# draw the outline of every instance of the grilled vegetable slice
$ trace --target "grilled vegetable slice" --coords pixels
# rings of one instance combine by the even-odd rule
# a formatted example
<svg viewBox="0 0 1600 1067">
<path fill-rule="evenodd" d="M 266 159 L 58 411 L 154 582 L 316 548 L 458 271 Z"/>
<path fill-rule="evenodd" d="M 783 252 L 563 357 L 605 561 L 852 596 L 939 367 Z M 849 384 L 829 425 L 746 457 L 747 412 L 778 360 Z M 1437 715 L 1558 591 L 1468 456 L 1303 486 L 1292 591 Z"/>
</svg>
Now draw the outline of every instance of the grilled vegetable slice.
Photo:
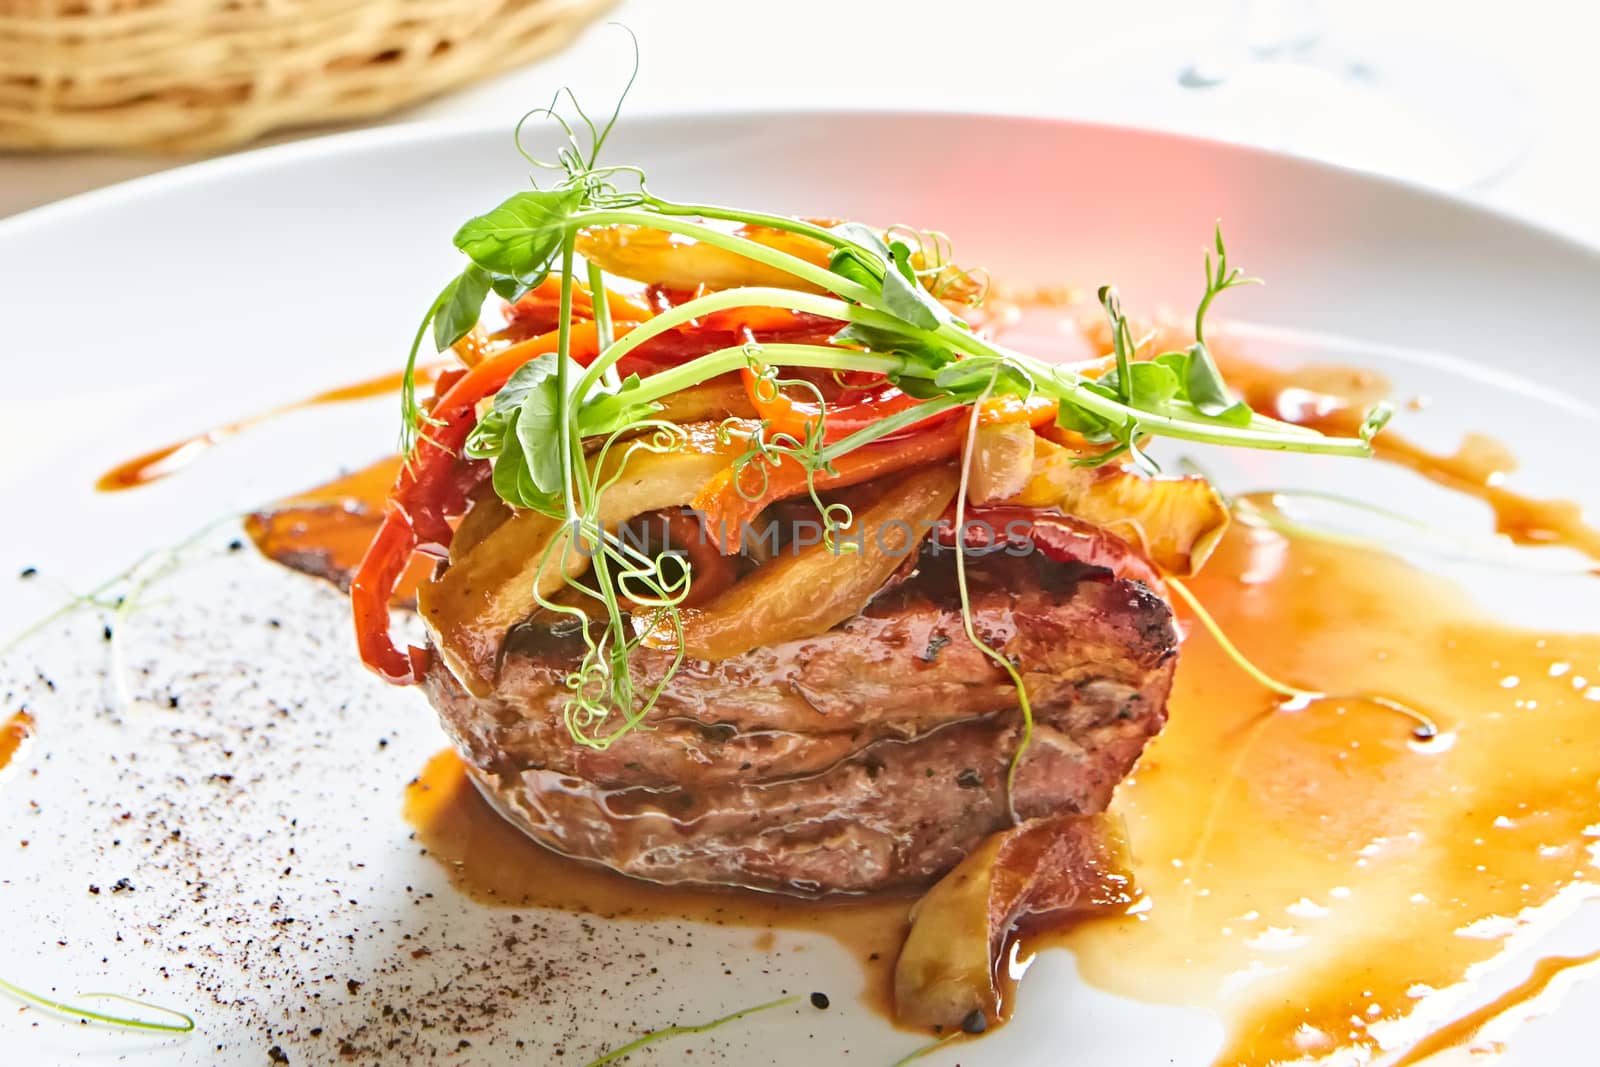
<svg viewBox="0 0 1600 1067">
<path fill-rule="evenodd" d="M 947 1028 L 959 1027 L 976 1013 L 994 1023 L 1000 1007 L 995 971 L 1017 922 L 1029 915 L 1126 907 L 1135 898 L 1126 871 L 1126 850 L 1117 819 L 1103 815 L 1060 815 L 1029 822 L 993 835 L 943 878 L 913 907 L 911 927 L 895 969 L 895 1016 L 900 1024 Z"/>
</svg>

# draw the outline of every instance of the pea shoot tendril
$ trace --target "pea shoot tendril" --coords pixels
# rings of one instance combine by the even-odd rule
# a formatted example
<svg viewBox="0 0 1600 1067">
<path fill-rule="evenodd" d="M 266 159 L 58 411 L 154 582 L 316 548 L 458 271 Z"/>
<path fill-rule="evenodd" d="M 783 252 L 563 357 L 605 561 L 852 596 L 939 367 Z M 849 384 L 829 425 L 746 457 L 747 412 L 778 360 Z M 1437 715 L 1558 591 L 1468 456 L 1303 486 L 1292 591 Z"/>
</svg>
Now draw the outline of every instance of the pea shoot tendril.
<svg viewBox="0 0 1600 1067">
<path fill-rule="evenodd" d="M 674 1025 L 649 1032 L 622 1046 L 591 1061 L 584 1067 L 600 1067 L 615 1062 L 644 1047 L 673 1037 L 707 1032 L 721 1027 L 753 1014 L 792 1004 L 799 1000 L 799 996 L 789 996 L 731 1013 L 703 1024 L 689 1025 Z"/>
<path fill-rule="evenodd" d="M 117 1000 L 142 1009 L 167 1016 L 174 1021 L 153 1020 L 129 1015 L 118 1015 L 92 1010 L 70 1002 L 52 999 L 0 978 L 0 991 L 16 999 L 61 1016 L 117 1028 L 176 1034 L 187 1034 L 195 1030 L 195 1020 L 184 1012 L 119 994 L 99 992 L 79 994 L 78 1000 L 94 999 Z"/>
<path fill-rule="evenodd" d="M 1099 380 L 1011 349 L 976 333 L 957 313 L 984 300 L 987 276 L 958 267 L 943 233 L 897 227 L 881 233 L 854 222 L 833 226 L 750 210 L 669 200 L 653 193 L 641 168 L 599 161 L 623 102 L 600 124 L 565 90 L 517 123 L 516 148 L 551 183 L 520 192 L 461 226 L 453 241 L 469 262 L 429 306 L 409 355 L 402 396 L 402 451 L 410 457 L 428 431 L 430 417 L 416 399 L 414 372 L 422 342 L 431 333 L 441 351 L 462 339 L 476 324 L 489 293 L 512 302 L 551 277 L 560 279 L 559 348 L 519 369 L 466 440 L 465 456 L 495 461 L 493 488 L 512 507 L 538 510 L 562 522 L 545 561 L 564 570 L 568 553 L 582 551 L 588 574 L 568 576 L 557 595 L 536 595 L 538 607 L 570 621 L 582 633 L 586 655 L 568 679 L 567 725 L 577 742 L 602 750 L 649 714 L 683 657 L 681 612 L 693 575 L 667 551 L 648 555 L 602 524 L 598 502 L 610 484 L 584 450 L 603 439 L 602 454 L 623 439 L 663 451 L 683 438 L 658 418 L 663 398 L 739 369 L 755 373 L 758 399 L 800 390 L 816 413 L 801 432 L 760 419 L 734 463 L 734 490 L 747 502 L 760 501 L 779 465 L 799 464 L 830 547 L 848 551 L 849 508 L 822 500 L 817 483 L 843 456 L 940 412 L 973 410 L 990 397 L 1054 400 L 1059 426 L 1082 436 L 1096 452 L 1081 462 L 1099 465 L 1123 457 L 1151 467 L 1139 444 L 1151 436 L 1260 448 L 1364 457 L 1384 415 L 1376 413 L 1360 438 L 1329 437 L 1255 414 L 1229 392 L 1204 342 L 1204 318 L 1219 293 L 1254 281 L 1229 265 L 1219 228 L 1206 259 L 1206 283 L 1191 347 L 1141 360 L 1114 289 L 1100 291 L 1115 337 L 1116 368 Z M 701 294 L 617 335 L 605 295 L 605 271 L 575 260 L 580 233 L 616 226 L 644 227 L 731 252 L 795 279 L 796 288 L 752 284 Z M 619 376 L 619 361 L 652 339 L 712 313 L 770 307 L 836 321 L 842 325 L 828 344 L 746 344 L 708 353 L 645 378 Z M 835 374 L 872 373 L 923 403 L 830 441 L 824 431 L 830 405 L 814 383 L 786 372 L 801 368 Z M 598 351 L 585 367 L 571 357 L 572 286 L 582 277 L 592 294 Z M 646 691 L 628 668 L 634 651 L 670 632 L 680 635 L 676 660 Z M 821 243 L 826 267 L 732 228 L 757 227 Z M 533 121 L 547 123 L 559 146 L 535 154 L 526 136 Z M 963 587 L 960 602 L 971 638 L 971 610 Z M 1019 684 L 1025 724 L 1032 720 Z"/>
</svg>

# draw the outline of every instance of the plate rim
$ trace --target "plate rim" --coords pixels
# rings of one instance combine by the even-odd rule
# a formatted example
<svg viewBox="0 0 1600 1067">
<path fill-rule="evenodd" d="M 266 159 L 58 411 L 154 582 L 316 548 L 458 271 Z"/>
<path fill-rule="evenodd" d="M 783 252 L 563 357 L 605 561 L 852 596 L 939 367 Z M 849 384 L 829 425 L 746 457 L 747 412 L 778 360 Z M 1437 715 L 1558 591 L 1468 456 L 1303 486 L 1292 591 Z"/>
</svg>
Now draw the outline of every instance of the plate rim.
<svg viewBox="0 0 1600 1067">
<path fill-rule="evenodd" d="M 992 121 L 1014 126 L 1085 132 L 1103 136 L 1129 136 L 1236 156 L 1269 165 L 1297 167 L 1373 192 L 1421 200 L 1518 231 L 1590 260 L 1600 269 L 1600 238 L 1590 240 L 1452 191 L 1438 189 L 1411 180 L 1259 146 L 1130 124 L 992 110 L 889 108 L 814 108 L 796 106 L 649 111 L 624 120 L 623 127 L 644 126 L 667 127 L 766 121 L 838 121 L 875 123 Z M 509 149 L 511 124 L 501 118 L 443 118 L 411 120 L 352 130 L 342 130 L 198 160 L 78 193 L 0 219 L 0 249 L 40 230 L 104 210 L 242 174 L 322 161 L 399 145 L 486 138 L 497 132 L 505 134 Z"/>
</svg>

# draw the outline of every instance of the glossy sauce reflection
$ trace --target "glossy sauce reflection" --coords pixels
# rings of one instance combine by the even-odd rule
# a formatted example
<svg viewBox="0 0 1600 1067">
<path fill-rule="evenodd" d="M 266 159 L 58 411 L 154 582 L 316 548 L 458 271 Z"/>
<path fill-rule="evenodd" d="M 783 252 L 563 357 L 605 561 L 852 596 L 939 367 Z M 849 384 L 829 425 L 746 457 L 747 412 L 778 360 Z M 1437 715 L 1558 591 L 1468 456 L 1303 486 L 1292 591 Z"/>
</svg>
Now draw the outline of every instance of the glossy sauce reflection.
<svg viewBox="0 0 1600 1067">
<path fill-rule="evenodd" d="M 1600 637 L 1524 632 L 1482 617 L 1461 589 L 1386 556 L 1281 539 L 1264 531 L 1235 530 L 1192 587 L 1234 640 L 1270 673 L 1306 685 L 1385 693 L 1432 711 L 1448 728 L 1435 742 L 1417 742 L 1404 719 L 1360 701 L 1325 700 L 1287 711 L 1249 684 L 1204 632 L 1192 632 L 1184 646 L 1168 722 L 1113 805 L 1127 820 L 1135 876 L 1149 904 L 1138 915 L 1098 918 L 1022 947 L 1055 941 L 1071 947 L 1088 982 L 1132 997 L 1218 1008 L 1229 1024 L 1228 1044 L 1218 1063 L 1253 1067 L 1352 1050 L 1405 1049 L 1426 1034 L 1418 1020 L 1441 1012 L 1427 997 L 1464 981 L 1469 966 L 1497 955 L 1512 932 L 1538 923 L 1540 908 L 1595 896 L 1600 850 Z M 1570 594 L 1600 602 L 1594 582 L 1578 578 Z"/>
<path fill-rule="evenodd" d="M 1590 976 L 1600 959 L 1600 952 L 1576 957 L 1555 956 L 1537 961 L 1527 979 L 1490 1002 L 1430 1034 L 1393 1063 L 1390 1067 L 1410 1067 L 1446 1050 L 1468 1046 L 1477 1047 L 1479 1035 L 1486 1025 L 1541 997 L 1556 979 L 1566 975 L 1576 979 L 1580 974 Z M 1488 1051 L 1498 1052 L 1504 1050 L 1496 1043 Z"/>
<path fill-rule="evenodd" d="M 405 814 L 419 842 L 448 871 L 455 886 L 484 903 L 517 907 L 536 906 L 631 920 L 687 920 L 728 927 L 747 927 L 762 931 L 753 938 L 754 947 L 767 951 L 778 944 L 773 930 L 816 932 L 834 938 L 856 958 L 865 972 L 865 1002 L 886 1016 L 890 1014 L 893 966 L 905 933 L 911 898 L 890 896 L 840 903 L 816 903 L 748 892 L 666 887 L 631 879 L 560 855 L 533 842 L 504 819 L 479 794 L 459 757 L 452 751 L 440 752 L 405 790 Z"/>
<path fill-rule="evenodd" d="M 1269 671 L 1303 686 L 1381 692 L 1429 710 L 1448 727 L 1442 739 L 1420 744 L 1394 713 L 1359 701 L 1324 700 L 1296 711 L 1278 708 L 1199 631 L 1186 640 L 1168 725 L 1120 791 L 1114 808 L 1126 818 L 1142 900 L 1138 914 L 1078 920 L 1066 930 L 1031 924 L 1018 936 L 1017 959 L 1055 943 L 1073 949 L 1085 980 L 1129 997 L 1213 1007 L 1229 1022 L 1228 1043 L 1217 1063 L 1244 1067 L 1382 1051 L 1416 1057 L 1472 1040 L 1487 1018 L 1515 1005 L 1517 991 L 1428 1035 L 1455 1012 L 1444 1000 L 1472 966 L 1500 953 L 1510 932 L 1536 925 L 1565 902 L 1594 896 L 1600 850 L 1600 638 L 1513 630 L 1479 614 L 1462 590 L 1389 557 L 1235 529 L 1193 588 L 1233 639 Z M 407 789 L 407 812 L 421 841 L 465 892 L 492 903 L 559 908 L 627 919 L 687 919 L 758 929 L 757 947 L 770 947 L 774 928 L 826 932 L 849 946 L 867 969 L 869 996 L 887 1009 L 888 977 L 905 928 L 906 900 L 825 906 L 745 894 L 663 889 L 558 857 L 527 840 L 480 799 L 456 756 L 445 752 Z M 1487 438 L 1472 438 L 1453 456 L 1434 455 L 1388 432 L 1378 439 L 1380 456 L 1490 503 L 1502 533 L 1525 543 L 1570 545 L 1600 559 L 1600 538 L 1571 503 L 1523 498 L 1501 485 L 1511 457 Z M 360 559 L 394 470 L 390 460 L 255 518 L 251 536 L 274 559 L 323 550 L 334 580 Z M 1334 367 L 1287 373 L 1227 360 L 1229 379 L 1260 409 L 1330 431 L 1351 432 L 1360 408 L 1387 390 L 1379 375 Z M 1536 996 L 1557 972 L 1583 963 L 1557 958 L 1542 964 L 1520 997 Z M 1569 594 L 1600 605 L 1593 581 L 1576 578 Z"/>
</svg>

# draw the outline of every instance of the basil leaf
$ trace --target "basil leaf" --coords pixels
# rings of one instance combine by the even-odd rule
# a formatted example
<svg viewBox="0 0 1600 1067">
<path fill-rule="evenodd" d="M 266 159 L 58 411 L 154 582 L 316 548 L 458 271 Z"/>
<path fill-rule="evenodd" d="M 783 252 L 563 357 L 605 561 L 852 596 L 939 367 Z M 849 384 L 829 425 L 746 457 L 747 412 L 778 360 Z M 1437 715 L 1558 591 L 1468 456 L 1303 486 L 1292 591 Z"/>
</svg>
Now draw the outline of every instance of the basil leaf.
<svg viewBox="0 0 1600 1067">
<path fill-rule="evenodd" d="M 910 246 L 902 241 L 897 240 L 889 243 L 889 249 L 891 260 L 895 268 L 906 281 L 916 284 L 917 280 L 915 269 L 910 261 L 911 253 Z"/>
<path fill-rule="evenodd" d="M 550 272 L 547 268 L 528 275 L 493 275 L 491 285 L 494 292 L 509 303 L 514 303 L 529 291 L 544 282 Z"/>
<path fill-rule="evenodd" d="M 847 222 L 832 228 L 832 232 L 852 243 L 844 246 L 835 247 L 830 253 L 829 270 L 876 293 L 881 293 L 883 280 L 890 258 L 889 250 L 877 233 L 859 223 Z"/>
<path fill-rule="evenodd" d="M 1169 351 L 1156 356 L 1151 362 L 1168 367 L 1176 377 L 1179 386 L 1178 397 L 1185 401 L 1189 400 L 1187 381 L 1190 356 L 1188 352 L 1174 351 Z"/>
<path fill-rule="evenodd" d="M 498 497 L 514 506 L 538 511 L 559 518 L 564 515 L 562 498 L 557 494 L 544 492 L 534 484 L 523 453 L 517 447 L 509 447 L 504 450 L 495 462 L 492 472 L 492 483 Z"/>
<path fill-rule="evenodd" d="M 525 506 L 525 499 L 538 493 L 528 476 L 526 462 L 519 448 L 503 448 L 494 462 L 492 474 L 492 482 L 497 495 L 504 500 L 517 506 Z M 507 437 L 514 440 L 515 416 L 512 416 Z"/>
<path fill-rule="evenodd" d="M 1155 362 L 1142 361 L 1130 364 L 1130 383 L 1129 394 L 1133 406 L 1149 410 L 1159 409 L 1178 396 L 1180 391 L 1180 380 L 1170 366 Z"/>
<path fill-rule="evenodd" d="M 518 411 L 514 429 L 516 439 L 527 465 L 529 479 L 544 493 L 554 493 L 562 488 L 560 450 L 563 428 L 558 425 L 560 402 L 557 377 L 558 358 L 553 352 L 547 361 L 543 355 L 533 362 L 534 370 Z"/>
<path fill-rule="evenodd" d="M 921 285 L 910 262 L 911 249 L 903 242 L 886 243 L 878 233 L 860 223 L 846 222 L 832 228 L 832 232 L 852 243 L 834 249 L 830 256 L 829 270 L 882 295 L 885 309 L 897 318 L 921 329 L 932 330 L 953 318 L 948 310 Z"/>
<path fill-rule="evenodd" d="M 856 251 L 849 249 L 837 249 L 830 255 L 829 266 L 830 271 L 875 293 L 881 291 L 882 284 L 878 275 Z"/>
<path fill-rule="evenodd" d="M 1058 409 L 1056 423 L 1059 427 L 1079 434 L 1092 443 L 1102 443 L 1113 439 L 1113 424 L 1101 416 L 1067 403 L 1060 403 Z"/>
<path fill-rule="evenodd" d="M 987 393 L 993 396 L 1029 396 L 1034 390 L 1034 383 L 1021 371 L 1009 363 L 995 358 L 973 357 L 949 363 L 935 375 L 934 384 L 948 395 L 970 403 Z"/>
<path fill-rule="evenodd" d="M 1242 401 L 1237 401 L 1223 410 L 1209 416 L 1211 420 L 1228 426 L 1241 427 L 1247 426 L 1254 420 L 1254 413 L 1250 407 Z"/>
<path fill-rule="evenodd" d="M 889 381 L 905 394 L 914 398 L 924 400 L 947 397 L 949 394 L 932 381 L 923 377 L 900 376 L 891 376 Z"/>
<path fill-rule="evenodd" d="M 891 252 L 892 268 L 885 273 L 882 289 L 886 310 L 909 324 L 925 330 L 934 330 L 952 317 L 949 311 L 921 285 L 910 263 L 910 250 L 904 243 L 895 242 Z"/>
<path fill-rule="evenodd" d="M 865 225 L 855 222 L 845 222 L 832 227 L 830 231 L 854 245 L 865 249 L 876 256 L 882 269 L 886 270 L 892 258 L 889 247 L 878 233 Z M 835 254 L 842 252 L 856 253 L 854 248 L 837 248 Z"/>
<path fill-rule="evenodd" d="M 580 432 L 585 437 L 607 435 L 651 418 L 664 408 L 660 403 L 635 401 L 632 397 L 641 387 L 641 378 L 634 373 L 621 383 L 620 390 L 599 390 L 585 401 L 579 413 Z"/>
<path fill-rule="evenodd" d="M 576 187 L 541 191 L 537 190 L 516 194 L 488 213 L 468 221 L 455 234 L 454 245 L 481 267 L 497 274 L 518 277 L 533 276 L 546 269 L 562 242 L 567 219 L 578 207 L 584 192 Z"/>
<path fill-rule="evenodd" d="M 1205 345 L 1198 342 L 1189 347 L 1186 378 L 1186 398 L 1203 414 L 1214 417 L 1222 417 L 1234 408 L 1242 406 L 1236 398 L 1232 396 L 1223 380 L 1220 372 Z"/>
<path fill-rule="evenodd" d="M 500 455 L 504 447 L 506 432 L 515 413 L 509 416 L 503 412 L 497 413 L 492 411 L 486 413 L 470 432 L 463 446 L 463 455 L 469 459 L 492 459 Z"/>
<path fill-rule="evenodd" d="M 558 388 L 559 355 L 553 352 L 543 354 L 520 367 L 497 394 L 485 422 L 503 427 L 503 445 L 496 463 L 496 491 L 500 492 L 502 484 L 518 493 L 515 497 L 500 495 L 522 506 L 540 507 L 565 493 L 561 475 L 560 448 L 564 428 L 559 425 L 560 396 Z M 582 367 L 569 360 L 569 381 L 576 381 L 582 373 Z M 497 468 L 513 455 L 511 469 L 502 475 Z"/>
<path fill-rule="evenodd" d="M 940 369 L 934 380 L 934 384 L 948 393 L 958 396 L 976 395 L 989 387 L 991 380 L 995 380 L 1000 372 L 998 362 L 992 359 L 970 358 L 953 362 Z"/>
<path fill-rule="evenodd" d="M 475 263 L 468 265 L 458 277 L 447 286 L 442 296 L 442 307 L 432 320 L 436 350 L 443 351 L 467 335 L 478 322 L 491 284 L 491 279 L 488 273 Z"/>
<path fill-rule="evenodd" d="M 929 369 L 939 368 L 955 360 L 953 352 L 941 343 L 859 323 L 851 323 L 833 335 L 829 341 L 837 345 L 859 347 L 878 353 L 894 353 L 915 361 Z"/>
</svg>

